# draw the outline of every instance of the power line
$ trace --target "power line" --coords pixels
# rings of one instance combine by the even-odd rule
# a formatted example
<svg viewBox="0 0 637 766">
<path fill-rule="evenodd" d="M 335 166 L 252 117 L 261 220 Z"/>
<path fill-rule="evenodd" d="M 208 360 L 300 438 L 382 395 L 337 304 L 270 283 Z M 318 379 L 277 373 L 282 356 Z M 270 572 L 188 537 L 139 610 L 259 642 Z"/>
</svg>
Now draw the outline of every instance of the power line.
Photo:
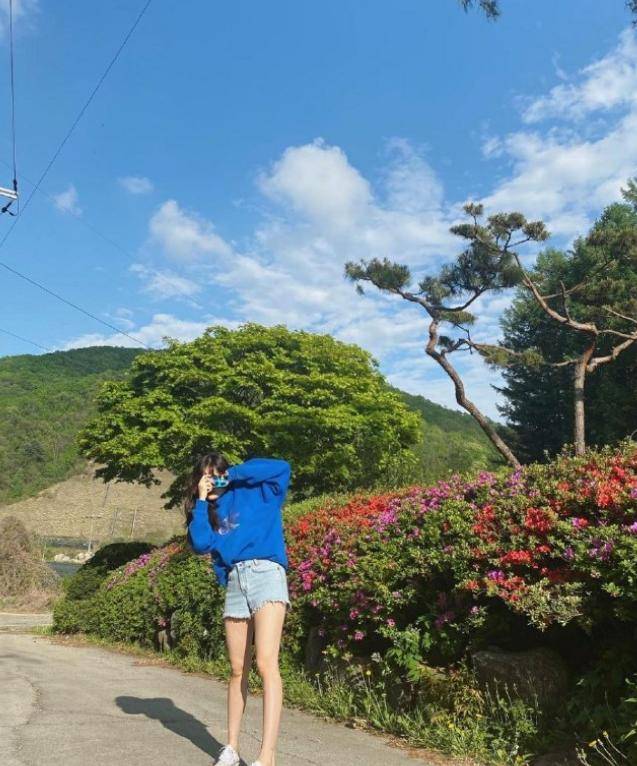
<svg viewBox="0 0 637 766">
<path fill-rule="evenodd" d="M 147 0 L 131 26 L 96 84 L 61 142 L 34 186 L 21 211 L 0 241 L 1 249 L 24 214 L 33 197 L 55 162 L 113 67 L 151 4 L 152 0 Z M 107 327 L 143 346 L 144 348 L 148 348 L 144 342 L 125 332 L 98 317 L 85 309 L 31 278 L 4 262 L 0 261 L 0 265 L 11 273 L 37 287 L 51 296 Z"/>
<path fill-rule="evenodd" d="M 0 266 L 22 279 L 37 287 L 43 291 L 76 310 L 93 319 L 103 325 L 113 330 L 117 333 L 125 336 L 148 349 L 150 348 L 142 341 L 100 318 L 78 305 L 46 287 L 42 284 L 15 269 L 4 262 L 0 261 Z"/>
<path fill-rule="evenodd" d="M 76 220 L 104 241 L 112 246 L 129 258 L 134 258 L 133 254 L 118 242 L 98 229 L 81 215 L 71 208 L 64 210 Z M 40 186 L 36 191 L 43 196 L 56 206 L 56 201 L 53 195 Z M 36 183 L 24 174 L 24 172 L 21 172 L 21 180 L 26 182 L 35 188 Z M 0 163 L 10 168 L 10 165 L 4 160 L 0 158 Z"/>
<path fill-rule="evenodd" d="M 52 349 L 41 345 L 38 343 L 27 338 L 21 336 L 0 327 L 0 332 L 4 334 L 41 349 L 47 352 L 52 352 Z"/>
<path fill-rule="evenodd" d="M 0 248 L 2 248 L 26 210 L 36 192 L 53 165 L 74 131 L 122 52 L 151 4 L 152 0 L 147 0 L 104 71 L 61 142 L 57 148 L 23 206 L 20 215 L 16 217 L 0 242 Z"/>
</svg>

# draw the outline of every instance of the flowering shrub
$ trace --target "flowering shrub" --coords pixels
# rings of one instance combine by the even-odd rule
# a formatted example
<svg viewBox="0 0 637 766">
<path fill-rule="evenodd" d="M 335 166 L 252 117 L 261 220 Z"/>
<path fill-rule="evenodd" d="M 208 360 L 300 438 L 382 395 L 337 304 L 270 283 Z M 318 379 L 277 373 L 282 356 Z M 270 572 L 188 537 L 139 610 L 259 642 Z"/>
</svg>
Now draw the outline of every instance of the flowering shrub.
<svg viewBox="0 0 637 766">
<path fill-rule="evenodd" d="M 324 657 L 336 666 L 366 667 L 366 677 L 388 686 L 404 708 L 426 707 L 427 691 L 440 684 L 438 668 L 446 666 L 446 682 L 470 650 L 493 643 L 511 650 L 545 642 L 558 649 L 581 679 L 565 709 L 580 730 L 611 725 L 613 704 L 621 712 L 620 736 L 635 728 L 631 704 L 633 691 L 623 678 L 637 678 L 637 661 L 632 650 L 637 619 L 637 446 L 630 443 L 577 457 L 563 455 L 547 465 L 533 465 L 514 472 L 482 473 L 467 480 L 457 476 L 430 487 L 412 487 L 382 494 L 327 499 L 291 511 L 286 529 L 292 608 L 287 619 L 283 648 L 287 661 L 302 664 L 307 646 L 318 637 Z M 81 601 L 82 615 L 67 597 L 55 609 L 55 627 L 61 631 L 86 630 L 105 637 L 151 645 L 164 630 L 180 654 L 211 658 L 225 653 L 221 614 L 224 593 L 215 580 L 208 558 L 193 555 L 181 539 L 160 548 L 141 551 L 101 581 L 95 593 Z"/>
<path fill-rule="evenodd" d="M 520 614 L 527 625 L 542 631 L 552 625 L 572 623 L 589 631 L 596 621 L 612 615 L 624 621 L 637 618 L 637 449 L 630 443 L 619 449 L 591 452 L 582 458 L 563 456 L 549 465 L 535 465 L 510 473 L 496 475 L 484 472 L 468 482 L 456 477 L 428 488 L 415 488 L 369 498 L 359 497 L 340 507 L 327 506 L 296 521 L 289 531 L 292 595 L 306 626 L 317 626 L 331 652 L 362 654 L 396 647 L 400 631 L 418 632 L 418 655 L 433 660 L 460 656 L 469 645 Z"/>
</svg>

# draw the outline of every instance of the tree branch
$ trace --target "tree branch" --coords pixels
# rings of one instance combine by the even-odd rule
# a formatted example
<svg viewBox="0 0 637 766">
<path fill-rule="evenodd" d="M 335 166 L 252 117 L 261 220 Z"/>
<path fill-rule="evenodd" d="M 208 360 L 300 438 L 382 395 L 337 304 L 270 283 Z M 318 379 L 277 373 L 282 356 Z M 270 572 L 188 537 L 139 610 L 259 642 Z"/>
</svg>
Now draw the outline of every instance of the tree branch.
<svg viewBox="0 0 637 766">
<path fill-rule="evenodd" d="M 630 347 L 633 343 L 637 342 L 637 334 L 631 337 L 630 337 L 622 343 L 614 347 L 609 355 L 592 358 L 586 366 L 586 372 L 592 372 L 599 366 L 613 361 L 625 350 Z"/>
<path fill-rule="evenodd" d="M 429 337 L 426 347 L 426 353 L 431 357 L 443 368 L 454 384 L 456 399 L 457 403 L 471 414 L 500 453 L 507 461 L 511 465 L 516 468 L 520 467 L 520 463 L 489 421 L 476 406 L 466 395 L 463 383 L 458 373 L 444 354 L 437 350 L 439 337 L 438 328 L 440 322 L 433 316 L 429 326 Z"/>
<path fill-rule="evenodd" d="M 550 306 L 524 268 L 517 253 L 513 253 L 516 262 L 521 271 L 524 285 L 529 289 L 542 309 L 553 319 L 560 324 L 571 327 L 571 328 L 588 334 L 597 335 L 598 331 L 597 327 L 591 323 L 581 323 L 561 314 Z"/>
<path fill-rule="evenodd" d="M 613 315 L 624 320 L 632 323 L 637 324 L 637 318 L 628 316 L 614 310 L 606 305 L 605 310 Z"/>
</svg>

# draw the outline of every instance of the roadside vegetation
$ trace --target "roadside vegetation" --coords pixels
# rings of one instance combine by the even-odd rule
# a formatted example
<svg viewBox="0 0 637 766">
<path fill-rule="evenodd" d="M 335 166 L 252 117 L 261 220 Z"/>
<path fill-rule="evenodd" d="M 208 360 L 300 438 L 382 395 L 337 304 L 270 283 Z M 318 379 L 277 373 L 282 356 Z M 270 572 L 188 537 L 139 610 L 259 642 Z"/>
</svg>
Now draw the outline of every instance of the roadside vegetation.
<svg viewBox="0 0 637 766">
<path fill-rule="evenodd" d="M 0 610 L 38 612 L 46 611 L 60 595 L 60 580 L 44 560 L 43 549 L 35 537 L 29 532 L 18 518 L 10 516 L 0 519 Z"/>
<path fill-rule="evenodd" d="M 591 764 L 604 762 L 596 756 L 605 736 L 626 756 L 618 765 L 635 762 L 634 690 L 637 670 L 632 644 L 637 605 L 634 571 L 637 547 L 637 447 L 629 442 L 619 449 L 560 456 L 550 464 L 448 480 L 426 487 L 305 502 L 286 511 L 293 608 L 288 617 L 282 660 L 288 701 L 311 710 L 402 736 L 407 743 L 496 764 L 527 764 L 539 753 L 564 747 L 580 748 Z M 179 536 L 157 548 L 106 547 L 65 586 L 65 596 L 55 607 L 54 631 L 87 633 L 105 640 L 164 650 L 179 666 L 223 675 L 227 672 L 221 615 L 223 597 L 206 558 L 193 555 Z M 493 675 L 490 681 L 476 672 L 477 656 L 495 643 L 509 653 L 549 651 L 558 664 L 524 684 Z"/>
</svg>

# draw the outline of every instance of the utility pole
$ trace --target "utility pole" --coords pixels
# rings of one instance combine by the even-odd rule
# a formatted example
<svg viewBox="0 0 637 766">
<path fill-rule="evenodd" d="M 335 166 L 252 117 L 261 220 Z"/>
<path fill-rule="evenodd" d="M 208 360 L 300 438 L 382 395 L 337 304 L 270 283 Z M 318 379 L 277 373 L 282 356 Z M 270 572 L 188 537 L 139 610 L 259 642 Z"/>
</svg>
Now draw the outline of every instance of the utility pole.
<svg viewBox="0 0 637 766">
<path fill-rule="evenodd" d="M 112 522 L 111 524 L 110 537 L 113 538 L 114 534 L 115 527 L 116 525 L 119 512 L 119 507 L 116 507 L 114 511 Z"/>
<path fill-rule="evenodd" d="M 95 518 L 103 518 L 104 512 L 110 486 L 108 482 L 106 485 L 101 508 L 101 512 L 98 516 L 94 515 L 91 518 L 91 525 L 89 535 L 88 545 L 87 549 L 87 553 L 91 554 L 93 551 L 93 538 L 94 522 Z"/>
</svg>

